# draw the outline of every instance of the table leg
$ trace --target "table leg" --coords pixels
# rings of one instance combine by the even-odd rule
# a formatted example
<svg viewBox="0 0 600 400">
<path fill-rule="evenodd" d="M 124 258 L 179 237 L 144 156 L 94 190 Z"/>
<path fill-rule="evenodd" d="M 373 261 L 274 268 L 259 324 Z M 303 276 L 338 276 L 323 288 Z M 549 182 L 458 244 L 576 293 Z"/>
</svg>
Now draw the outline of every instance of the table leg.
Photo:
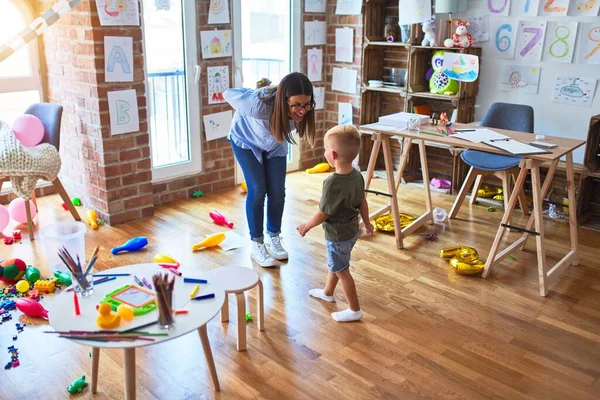
<svg viewBox="0 0 600 400">
<path fill-rule="evenodd" d="M 410 150 L 412 146 L 412 138 L 405 138 L 403 144 L 402 152 L 401 157 L 399 161 L 399 165 L 397 174 L 395 178 L 395 182 L 396 192 L 398 191 L 401 184 L 403 176 L 409 157 Z"/>
<path fill-rule="evenodd" d="M 92 349 L 92 362 L 91 385 L 91 391 L 94 395 L 97 391 L 97 383 L 99 363 L 100 352 L 100 348 L 94 347 Z"/>
<path fill-rule="evenodd" d="M 395 234 L 397 249 L 403 249 L 403 235 L 400 228 L 399 215 L 399 210 L 397 200 L 397 195 L 394 177 L 393 164 L 390 140 L 389 136 L 385 135 L 380 135 L 379 137 L 382 142 L 385 166 L 388 184 L 388 190 L 391 197 L 391 211 L 395 229 L 394 228 Z"/>
<path fill-rule="evenodd" d="M 467 176 L 457 196 L 449 214 L 448 218 L 451 219 L 455 218 L 461 206 L 465 199 L 469 189 L 473 184 L 477 175 L 475 168 L 471 167 L 468 172 Z"/>
<path fill-rule="evenodd" d="M 258 323 L 259 331 L 264 331 L 264 298 L 263 285 L 261 280 L 259 278 L 258 285 Z"/>
<path fill-rule="evenodd" d="M 569 221 L 570 227 L 571 249 L 574 253 L 572 265 L 578 265 L 578 238 L 576 204 L 575 187 L 573 165 L 573 158 L 572 151 L 566 154 L 567 170 L 568 199 L 569 205 Z"/>
<path fill-rule="evenodd" d="M 473 205 L 475 205 L 477 198 L 479 188 L 480 189 L 484 175 L 480 174 L 481 175 L 477 175 L 471 194 L 470 203 Z"/>
<path fill-rule="evenodd" d="M 221 322 L 228 322 L 229 320 L 229 305 L 228 301 L 229 297 L 227 293 L 225 295 L 225 300 L 223 305 L 221 309 Z"/>
<path fill-rule="evenodd" d="M 205 356 L 210 374 L 214 385 L 215 391 L 220 391 L 220 386 L 214 361 L 210 344 L 207 333 L 207 326 L 203 324 L 198 330 L 202 345 Z"/>
<path fill-rule="evenodd" d="M 124 348 L 124 361 L 125 383 L 125 400 L 135 400 L 136 396 L 136 387 L 135 364 L 135 348 Z"/>
<path fill-rule="evenodd" d="M 430 214 L 429 218 L 431 222 L 433 222 L 432 213 L 433 210 L 431 197 L 430 184 L 428 172 L 428 167 L 426 151 L 426 145 L 424 140 L 419 140 L 419 149 L 422 174 L 423 181 L 425 192 L 426 211 Z"/>
<path fill-rule="evenodd" d="M 78 212 L 72 202 L 64 188 L 58 177 L 52 182 L 54 187 L 66 205 L 75 221 L 80 221 L 81 219 Z"/>
<path fill-rule="evenodd" d="M 547 296 L 548 290 L 548 283 L 546 277 L 547 270 L 546 261 L 545 244 L 543 220 L 543 198 L 541 194 L 540 175 L 539 165 L 535 165 L 531 170 L 532 176 L 533 206 L 533 213 L 535 220 L 535 230 L 540 234 L 536 236 L 537 254 L 538 268 L 540 288 L 540 295 L 544 297 Z"/>
<path fill-rule="evenodd" d="M 26 200 L 27 204 L 25 208 L 26 212 L 26 216 L 28 229 L 28 233 L 30 241 L 34 241 L 34 236 L 33 225 L 30 207 L 29 206 L 29 200 Z"/>
<path fill-rule="evenodd" d="M 246 350 L 246 336 L 245 303 L 245 298 L 244 293 L 236 293 L 237 307 L 237 350 L 240 351 Z"/>
<path fill-rule="evenodd" d="M 369 161 L 366 173 L 365 189 L 369 189 L 372 178 L 373 178 L 379 151 L 381 147 L 381 141 L 373 139 L 374 141 Z"/>
</svg>

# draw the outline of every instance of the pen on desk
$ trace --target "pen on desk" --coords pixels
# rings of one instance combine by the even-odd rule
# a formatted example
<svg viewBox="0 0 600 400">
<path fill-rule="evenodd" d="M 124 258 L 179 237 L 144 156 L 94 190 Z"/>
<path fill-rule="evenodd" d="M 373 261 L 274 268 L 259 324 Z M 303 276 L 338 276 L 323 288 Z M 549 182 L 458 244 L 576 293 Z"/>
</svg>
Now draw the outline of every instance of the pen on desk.
<svg viewBox="0 0 600 400">
<path fill-rule="evenodd" d="M 133 275 L 133 278 L 136 283 L 140 286 L 144 287 L 145 286 L 141 280 L 135 275 Z"/>
<path fill-rule="evenodd" d="M 509 141 L 513 139 L 510 138 L 504 138 L 500 139 L 491 139 L 490 142 L 496 142 L 505 141 Z"/>
<path fill-rule="evenodd" d="M 108 273 L 104 274 L 100 273 L 101 274 L 93 274 L 94 277 L 102 277 L 125 276 L 129 276 L 132 274 L 128 273 L 122 273 L 112 274 Z"/>
<path fill-rule="evenodd" d="M 458 132 L 473 132 L 476 130 L 474 129 L 456 129 L 453 131 Z"/>
<path fill-rule="evenodd" d="M 144 278 L 146 277 L 142 278 L 142 281 L 143 283 L 148 289 L 152 289 L 152 287 L 149 282 Z"/>
<path fill-rule="evenodd" d="M 188 278 L 184 278 L 184 283 L 204 283 L 204 284 L 208 283 L 207 280 L 202 279 Z"/>
<path fill-rule="evenodd" d="M 209 294 L 208 294 L 195 297 L 190 300 L 200 300 L 214 298 L 215 296 L 215 294 L 213 293 Z"/>
</svg>

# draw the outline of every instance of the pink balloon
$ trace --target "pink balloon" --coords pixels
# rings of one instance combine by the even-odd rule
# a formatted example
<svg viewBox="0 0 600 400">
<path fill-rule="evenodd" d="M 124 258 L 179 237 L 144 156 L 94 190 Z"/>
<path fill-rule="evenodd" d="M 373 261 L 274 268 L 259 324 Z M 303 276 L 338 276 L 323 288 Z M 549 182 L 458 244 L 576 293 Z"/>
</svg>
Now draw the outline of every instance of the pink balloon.
<svg viewBox="0 0 600 400">
<path fill-rule="evenodd" d="M 8 210 L 12 219 L 18 222 L 23 223 L 27 223 L 26 211 L 25 207 L 26 201 L 20 198 L 16 198 L 11 201 L 8 207 Z M 30 200 L 28 200 L 31 213 L 32 220 L 36 215 L 36 211 L 34 203 Z"/>
<path fill-rule="evenodd" d="M 12 127 L 14 134 L 23 146 L 30 147 L 35 146 L 40 143 L 44 135 L 44 128 L 40 119 L 32 115 L 24 114 L 15 120 Z"/>
<path fill-rule="evenodd" d="M 0 232 L 4 230 L 8 224 L 9 220 L 9 212 L 4 206 L 0 205 Z"/>
</svg>

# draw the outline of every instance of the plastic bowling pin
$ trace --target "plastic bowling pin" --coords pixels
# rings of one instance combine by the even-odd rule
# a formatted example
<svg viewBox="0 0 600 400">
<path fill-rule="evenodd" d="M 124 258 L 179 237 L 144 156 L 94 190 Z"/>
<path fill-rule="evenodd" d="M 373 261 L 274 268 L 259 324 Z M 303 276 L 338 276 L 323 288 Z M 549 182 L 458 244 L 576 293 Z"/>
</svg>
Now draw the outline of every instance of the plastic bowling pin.
<svg viewBox="0 0 600 400">
<path fill-rule="evenodd" d="M 157 253 L 154 257 L 154 259 L 153 259 L 155 263 L 164 264 L 173 264 L 179 266 L 180 264 L 178 261 L 167 255 L 161 253 Z"/>
<path fill-rule="evenodd" d="M 306 170 L 306 172 L 310 174 L 314 173 L 318 173 L 327 172 L 330 170 L 330 165 L 327 163 L 320 163 L 315 166 Z"/>
<path fill-rule="evenodd" d="M 219 212 L 215 210 L 210 212 L 209 215 L 216 224 L 229 226 L 227 227 L 232 228 L 233 228 L 234 224 L 232 222 L 228 221 L 224 215 Z"/>
<path fill-rule="evenodd" d="M 16 300 L 16 308 L 20 310 L 24 314 L 31 317 L 40 317 L 48 319 L 48 311 L 40 303 L 33 300 L 29 298 L 20 298 Z"/>
<path fill-rule="evenodd" d="M 94 230 L 98 228 L 97 219 L 97 213 L 94 211 L 96 210 L 88 210 L 86 214 L 86 220 L 90 226 L 92 230 Z"/>
<path fill-rule="evenodd" d="M 247 185 L 245 181 L 241 183 L 240 187 L 243 193 L 247 193 Z"/>
<path fill-rule="evenodd" d="M 225 234 L 223 233 L 217 233 L 210 235 L 207 237 L 202 241 L 192 246 L 192 250 L 195 251 L 202 250 L 200 249 L 216 246 L 225 240 Z"/>
<path fill-rule="evenodd" d="M 130 252 L 138 251 L 147 245 L 148 245 L 148 238 L 142 236 L 136 237 L 131 239 L 119 247 L 115 247 L 111 249 L 111 254 L 115 255 L 121 252 L 127 251 Z"/>
</svg>

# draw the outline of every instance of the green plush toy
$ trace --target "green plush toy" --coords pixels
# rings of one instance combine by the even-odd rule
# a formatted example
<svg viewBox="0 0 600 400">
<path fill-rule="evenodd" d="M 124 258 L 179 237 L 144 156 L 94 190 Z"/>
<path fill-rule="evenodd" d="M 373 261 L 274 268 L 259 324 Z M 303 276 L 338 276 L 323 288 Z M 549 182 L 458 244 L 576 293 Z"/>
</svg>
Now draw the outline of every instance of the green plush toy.
<svg viewBox="0 0 600 400">
<path fill-rule="evenodd" d="M 429 82 L 430 93 L 436 94 L 455 95 L 459 90 L 459 82 L 450 78 L 442 72 L 443 66 L 443 62 L 445 51 L 439 50 L 433 54 L 431 63 L 434 71 Z"/>
</svg>

